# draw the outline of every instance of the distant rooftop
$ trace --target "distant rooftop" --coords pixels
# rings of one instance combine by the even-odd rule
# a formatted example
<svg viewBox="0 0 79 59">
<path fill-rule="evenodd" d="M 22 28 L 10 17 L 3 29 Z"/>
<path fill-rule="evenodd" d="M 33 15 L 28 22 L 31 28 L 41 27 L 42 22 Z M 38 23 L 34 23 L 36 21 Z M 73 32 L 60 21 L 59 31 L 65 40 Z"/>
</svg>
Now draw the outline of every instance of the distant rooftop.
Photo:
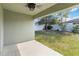
<svg viewBox="0 0 79 59">
<path fill-rule="evenodd" d="M 68 23 L 79 23 L 79 18 L 77 18 L 73 19 L 65 22 Z"/>
</svg>

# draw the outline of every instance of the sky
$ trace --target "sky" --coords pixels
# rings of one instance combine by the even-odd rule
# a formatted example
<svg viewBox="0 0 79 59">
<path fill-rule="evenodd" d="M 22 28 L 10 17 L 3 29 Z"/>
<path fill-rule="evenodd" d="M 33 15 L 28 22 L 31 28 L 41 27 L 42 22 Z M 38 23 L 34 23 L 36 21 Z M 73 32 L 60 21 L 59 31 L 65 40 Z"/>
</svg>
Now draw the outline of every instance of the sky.
<svg viewBox="0 0 79 59">
<path fill-rule="evenodd" d="M 74 9 L 70 10 L 69 14 L 69 18 L 79 18 L 79 8 L 72 8 Z"/>
</svg>

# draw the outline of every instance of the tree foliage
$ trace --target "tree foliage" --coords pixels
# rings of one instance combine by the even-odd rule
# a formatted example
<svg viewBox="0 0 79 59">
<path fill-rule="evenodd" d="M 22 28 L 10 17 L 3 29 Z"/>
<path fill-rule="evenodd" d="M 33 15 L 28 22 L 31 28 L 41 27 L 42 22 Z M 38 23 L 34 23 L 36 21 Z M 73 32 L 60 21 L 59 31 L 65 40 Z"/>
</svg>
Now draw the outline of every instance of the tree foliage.
<svg viewBox="0 0 79 59">
<path fill-rule="evenodd" d="M 59 13 L 55 15 L 49 15 L 49 16 L 47 16 L 40 19 L 40 21 L 38 22 L 39 25 L 43 25 L 44 24 L 45 26 L 44 27 L 45 27 L 45 29 L 47 29 L 47 26 L 51 27 L 51 25 L 54 25 L 54 24 L 60 24 L 60 26 L 63 31 L 65 29 L 65 24 L 62 23 L 63 17 L 65 18 L 65 21 L 66 21 L 66 18 L 68 17 L 68 12 L 64 12 L 63 14 L 62 12 Z M 60 23 L 61 23 L 61 24 Z"/>
<path fill-rule="evenodd" d="M 76 24 L 74 27 L 73 32 L 75 33 L 79 33 L 79 24 Z"/>
</svg>

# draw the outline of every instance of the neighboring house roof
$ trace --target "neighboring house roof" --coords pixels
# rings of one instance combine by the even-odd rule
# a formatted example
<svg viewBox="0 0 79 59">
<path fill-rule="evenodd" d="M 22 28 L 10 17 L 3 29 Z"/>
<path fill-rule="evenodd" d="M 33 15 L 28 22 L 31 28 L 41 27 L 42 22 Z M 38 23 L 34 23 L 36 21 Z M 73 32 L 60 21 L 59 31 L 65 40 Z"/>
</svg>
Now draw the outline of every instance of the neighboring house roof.
<svg viewBox="0 0 79 59">
<path fill-rule="evenodd" d="M 64 22 L 67 23 L 78 23 L 79 25 L 79 18 L 77 18 L 75 19 Z"/>
</svg>

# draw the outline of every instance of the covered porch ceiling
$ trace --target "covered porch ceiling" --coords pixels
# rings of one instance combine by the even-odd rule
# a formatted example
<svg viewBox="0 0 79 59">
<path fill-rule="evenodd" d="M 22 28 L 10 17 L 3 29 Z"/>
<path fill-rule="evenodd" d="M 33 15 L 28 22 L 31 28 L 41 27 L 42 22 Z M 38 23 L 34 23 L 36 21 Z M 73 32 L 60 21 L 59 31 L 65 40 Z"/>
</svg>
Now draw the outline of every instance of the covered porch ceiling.
<svg viewBox="0 0 79 59">
<path fill-rule="evenodd" d="M 79 3 L 59 3 L 55 4 L 54 6 L 52 6 L 49 8 L 35 15 L 34 14 L 34 18 L 40 17 L 45 15 L 50 14 L 55 12 L 60 11 L 64 9 L 70 8 L 74 6 L 79 6 Z"/>
<path fill-rule="evenodd" d="M 45 15 L 59 11 L 73 6 L 78 5 L 79 5 L 78 3 L 40 3 L 41 7 L 40 8 L 36 8 L 34 11 L 29 11 L 29 9 L 23 5 L 25 5 L 25 3 L 3 3 L 2 5 L 4 9 L 15 12 L 17 12 L 29 15 L 33 17 L 33 18 L 37 18 Z"/>
</svg>

